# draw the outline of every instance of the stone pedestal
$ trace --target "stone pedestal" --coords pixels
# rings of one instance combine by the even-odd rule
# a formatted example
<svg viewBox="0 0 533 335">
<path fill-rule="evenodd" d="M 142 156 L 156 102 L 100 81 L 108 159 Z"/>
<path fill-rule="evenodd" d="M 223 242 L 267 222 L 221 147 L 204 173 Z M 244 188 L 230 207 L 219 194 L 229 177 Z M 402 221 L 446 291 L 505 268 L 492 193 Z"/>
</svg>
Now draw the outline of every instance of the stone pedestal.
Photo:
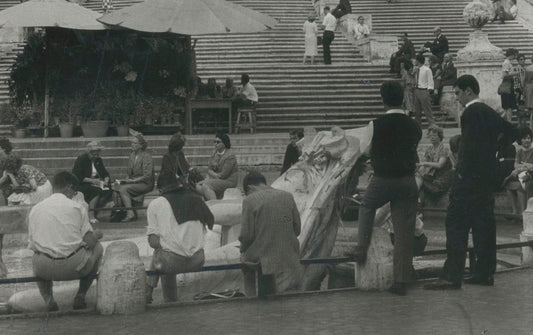
<svg viewBox="0 0 533 335">
<path fill-rule="evenodd" d="M 357 263 L 355 267 L 355 287 L 364 290 L 384 290 L 389 288 L 393 282 L 393 248 L 389 235 L 385 229 L 376 227 L 373 231 L 371 243 L 367 255 L 367 260 L 365 264 L 361 264 Z"/>
<path fill-rule="evenodd" d="M 520 241 L 522 242 L 533 241 L 533 198 L 528 199 L 527 209 L 522 213 L 523 219 L 523 230 L 520 236 Z M 522 266 L 529 265 L 533 265 L 533 249 L 530 247 L 522 247 Z"/>
<path fill-rule="evenodd" d="M 456 98 L 453 87 L 454 86 L 448 85 L 443 87 L 442 92 L 440 103 L 441 111 L 446 113 L 448 119 L 453 119 L 460 125 L 460 112 L 462 108 Z"/>
<path fill-rule="evenodd" d="M 501 105 L 500 97 L 497 93 L 497 89 L 501 81 L 501 66 L 504 59 L 503 50 L 495 46 L 488 40 L 488 34 L 478 29 L 470 34 L 468 44 L 462 49 L 458 51 L 457 56 L 456 66 L 459 76 L 467 74 L 473 75 L 478 81 L 480 85 L 480 98 L 486 103 L 494 109 L 499 109 Z"/>
<path fill-rule="evenodd" d="M 388 35 L 373 35 L 373 34 L 368 37 L 357 40 L 356 39 L 354 43 L 361 53 L 366 61 L 372 63 L 372 64 L 387 65 L 389 64 L 391 55 L 398 50 L 398 40 L 396 36 Z"/>
<path fill-rule="evenodd" d="M 0 44 L 9 43 L 20 43 L 24 41 L 24 28 L 18 27 L 3 27 L 5 28 L 0 28 Z"/>
<path fill-rule="evenodd" d="M 104 255 L 104 259 L 99 271 L 97 290 L 97 310 L 102 314 L 134 314 L 144 312 L 146 308 L 145 288 L 146 282 L 146 275 L 144 264 L 139 256 L 139 250 L 135 243 L 127 241 L 112 242 L 107 248 Z"/>
</svg>

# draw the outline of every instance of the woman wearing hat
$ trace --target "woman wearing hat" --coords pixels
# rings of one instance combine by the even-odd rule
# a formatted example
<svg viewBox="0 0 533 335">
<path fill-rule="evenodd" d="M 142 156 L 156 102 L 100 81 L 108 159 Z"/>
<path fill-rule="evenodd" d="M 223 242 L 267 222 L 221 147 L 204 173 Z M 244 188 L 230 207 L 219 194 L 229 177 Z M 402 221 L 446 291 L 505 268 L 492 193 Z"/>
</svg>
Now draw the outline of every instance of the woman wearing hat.
<svg viewBox="0 0 533 335">
<path fill-rule="evenodd" d="M 132 208 L 132 199 L 142 201 L 144 195 L 153 190 L 154 184 L 154 171 L 153 162 L 151 154 L 146 151 L 147 147 L 147 143 L 143 136 L 139 133 L 132 138 L 131 143 L 133 151 L 130 156 L 129 161 L 128 178 L 123 180 L 117 181 L 113 184 L 113 190 L 119 194 L 116 198 L 117 206 L 120 198 L 124 207 L 128 208 Z M 135 218 L 134 210 L 128 209 L 126 216 L 121 222 L 133 221 Z"/>
<path fill-rule="evenodd" d="M 216 135 L 214 142 L 215 150 L 209 161 L 209 167 L 206 180 L 197 183 L 196 188 L 199 193 L 203 195 L 206 200 L 212 200 L 222 197 L 225 190 L 229 188 L 236 187 L 238 182 L 238 167 L 236 157 L 230 149 L 231 145 L 229 135 L 222 133 Z"/>
<path fill-rule="evenodd" d="M 307 56 L 310 56 L 312 65 L 314 62 L 314 57 L 318 55 L 317 46 L 317 42 L 318 28 L 316 24 L 314 14 L 310 14 L 307 21 L 303 24 L 303 30 L 305 34 L 305 51 L 303 59 L 303 64 L 307 63 L 306 62 Z"/>
<path fill-rule="evenodd" d="M 89 219 L 92 224 L 97 222 L 97 212 L 92 210 L 103 205 L 109 200 L 111 193 L 109 189 L 110 176 L 104 165 L 100 156 L 101 150 L 105 148 L 97 141 L 92 141 L 87 144 L 87 151 L 76 159 L 72 172 L 79 179 L 79 186 L 78 190 L 83 194 L 85 200 L 89 205 Z"/>
</svg>

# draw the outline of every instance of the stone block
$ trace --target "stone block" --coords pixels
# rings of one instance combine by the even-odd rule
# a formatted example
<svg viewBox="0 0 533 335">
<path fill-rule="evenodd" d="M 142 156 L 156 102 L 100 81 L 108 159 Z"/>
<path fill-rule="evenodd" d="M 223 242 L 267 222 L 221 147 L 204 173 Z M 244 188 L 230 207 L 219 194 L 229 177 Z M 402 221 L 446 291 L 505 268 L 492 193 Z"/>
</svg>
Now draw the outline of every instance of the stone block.
<svg viewBox="0 0 533 335">
<path fill-rule="evenodd" d="M 384 290 L 389 288 L 393 282 L 393 247 L 391 243 L 389 235 L 385 229 L 379 228 L 374 228 L 370 245 L 368 250 L 366 263 L 364 264 L 357 263 L 355 267 L 355 287 L 364 290 Z"/>
<path fill-rule="evenodd" d="M 114 314 L 134 314 L 144 312 L 146 308 L 146 300 L 145 295 L 146 275 L 144 265 L 139 256 L 139 250 L 135 243 L 127 241 L 117 241 L 111 243 L 106 249 L 101 267 L 100 266 L 97 290 L 97 309 L 100 313 L 105 315 Z"/>
<path fill-rule="evenodd" d="M 398 50 L 398 40 L 396 36 L 388 35 L 375 35 L 371 34 L 370 36 L 356 40 L 354 41 L 355 45 L 363 56 L 366 61 L 373 64 L 388 65 L 390 60 L 391 55 Z"/>
</svg>

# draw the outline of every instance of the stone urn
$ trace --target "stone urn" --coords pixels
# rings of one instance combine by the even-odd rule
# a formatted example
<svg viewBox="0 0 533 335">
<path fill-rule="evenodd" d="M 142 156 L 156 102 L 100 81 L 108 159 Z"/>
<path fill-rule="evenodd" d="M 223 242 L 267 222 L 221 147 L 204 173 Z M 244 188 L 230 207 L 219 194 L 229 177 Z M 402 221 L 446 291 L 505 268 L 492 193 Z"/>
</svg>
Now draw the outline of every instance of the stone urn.
<svg viewBox="0 0 533 335">
<path fill-rule="evenodd" d="M 469 41 L 465 47 L 457 52 L 457 61 L 462 62 L 489 60 L 494 60 L 503 61 L 503 54 L 502 49 L 493 45 L 488 38 L 488 34 L 482 31 L 483 26 L 489 22 L 494 16 L 494 8 L 490 5 L 491 1 L 473 1 L 466 6 L 463 12 L 463 16 L 465 20 L 474 30 L 469 36 Z"/>
<path fill-rule="evenodd" d="M 501 81 L 501 67 L 504 57 L 502 49 L 494 45 L 489 41 L 488 34 L 482 30 L 483 26 L 489 22 L 494 16 L 494 9 L 490 0 L 476 0 L 466 5 L 463 14 L 465 21 L 475 30 L 469 34 L 469 40 L 466 46 L 457 52 L 456 67 L 458 71 L 458 76 L 467 74 L 472 75 L 477 79 L 480 85 L 480 98 L 494 109 L 498 109 L 501 104 L 500 97 L 497 93 L 498 86 Z"/>
</svg>

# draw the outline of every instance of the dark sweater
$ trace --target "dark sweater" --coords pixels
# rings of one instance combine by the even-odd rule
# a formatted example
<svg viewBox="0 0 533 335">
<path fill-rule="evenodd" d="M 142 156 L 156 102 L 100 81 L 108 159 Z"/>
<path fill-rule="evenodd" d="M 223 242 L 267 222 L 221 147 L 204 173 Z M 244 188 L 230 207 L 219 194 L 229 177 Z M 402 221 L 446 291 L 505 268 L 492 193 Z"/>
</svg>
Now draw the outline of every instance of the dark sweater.
<svg viewBox="0 0 533 335">
<path fill-rule="evenodd" d="M 409 117 L 403 114 L 397 113 L 391 113 L 380 117 L 373 121 L 374 130 L 372 139 L 371 150 L 371 163 L 376 176 L 391 178 L 398 178 L 413 174 L 415 170 L 418 159 L 417 152 L 417 147 L 422 135 L 419 125 Z"/>
<path fill-rule="evenodd" d="M 482 183 L 496 183 L 497 161 L 496 154 L 502 143 L 511 143 L 518 138 L 518 133 L 515 127 L 500 117 L 492 108 L 485 104 L 480 102 L 476 102 L 466 108 L 461 117 L 461 130 L 462 134 L 459 148 L 457 168 L 457 173 L 463 178 L 477 180 Z"/>
</svg>

